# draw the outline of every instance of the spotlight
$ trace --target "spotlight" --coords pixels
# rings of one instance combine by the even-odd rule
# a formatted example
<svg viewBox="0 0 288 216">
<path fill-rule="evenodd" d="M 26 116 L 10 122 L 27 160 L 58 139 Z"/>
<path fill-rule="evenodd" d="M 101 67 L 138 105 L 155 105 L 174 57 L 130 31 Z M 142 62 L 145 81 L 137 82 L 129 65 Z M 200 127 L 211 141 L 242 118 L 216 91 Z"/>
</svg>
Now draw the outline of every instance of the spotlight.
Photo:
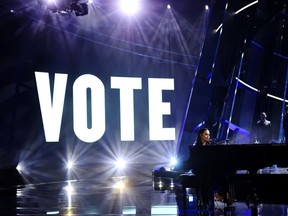
<svg viewBox="0 0 288 216">
<path fill-rule="evenodd" d="M 123 190 L 125 187 L 125 182 L 123 182 L 122 180 L 117 182 L 116 183 L 114 187 L 118 189 Z"/>
<path fill-rule="evenodd" d="M 171 7 L 168 3 L 167 8 L 168 9 L 172 8 Z"/>
<path fill-rule="evenodd" d="M 73 168 L 73 162 L 69 161 L 67 164 L 67 167 L 69 170 Z"/>
<path fill-rule="evenodd" d="M 117 168 L 120 169 L 125 169 L 127 163 L 125 163 L 127 162 L 122 159 L 119 159 L 116 163 Z"/>
<path fill-rule="evenodd" d="M 23 169 L 23 168 L 19 163 L 16 168 L 20 173 Z"/>
<path fill-rule="evenodd" d="M 209 6 L 207 5 L 205 5 L 205 10 L 209 10 Z"/>
<path fill-rule="evenodd" d="M 73 193 L 74 189 L 75 188 L 71 185 L 69 184 L 65 187 L 64 188 L 69 196 L 70 195 Z"/>
<path fill-rule="evenodd" d="M 130 15 L 134 14 L 138 11 L 139 7 L 139 0 L 120 0 L 120 7 L 122 11 L 126 14 Z"/>
<path fill-rule="evenodd" d="M 173 168 L 177 163 L 177 159 L 175 158 L 171 158 L 170 163 L 170 164 Z"/>
</svg>

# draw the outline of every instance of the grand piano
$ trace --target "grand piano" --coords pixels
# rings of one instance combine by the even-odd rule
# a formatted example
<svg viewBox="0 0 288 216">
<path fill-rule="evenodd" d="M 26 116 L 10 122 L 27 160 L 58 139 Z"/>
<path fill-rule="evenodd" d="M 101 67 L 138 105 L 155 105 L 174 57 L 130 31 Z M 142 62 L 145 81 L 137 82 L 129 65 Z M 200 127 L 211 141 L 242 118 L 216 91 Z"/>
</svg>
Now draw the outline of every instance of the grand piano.
<svg viewBox="0 0 288 216">
<path fill-rule="evenodd" d="M 287 172 L 283 174 L 277 172 L 277 168 L 282 168 L 287 171 L 288 163 L 288 145 L 272 144 L 235 144 L 231 145 L 196 146 L 189 146 L 190 155 L 188 159 L 184 164 L 184 169 L 193 171 L 189 175 L 187 173 L 180 175 L 180 181 L 183 187 L 184 194 L 187 188 L 203 186 L 202 179 L 209 179 L 204 186 L 211 188 L 210 185 L 215 185 L 215 181 L 221 181 L 220 184 L 228 186 L 226 190 L 233 194 L 233 199 L 238 200 L 245 200 L 248 206 L 252 206 L 256 207 L 258 203 L 288 203 L 288 177 Z M 273 172 L 263 172 L 269 168 L 274 168 Z"/>
<path fill-rule="evenodd" d="M 288 167 L 288 145 L 262 144 L 234 144 L 232 145 L 223 145 L 201 146 L 190 146 L 189 148 L 190 154 L 187 163 L 186 162 L 187 169 L 197 170 L 213 171 L 229 173 L 234 173 L 238 170 L 247 170 L 250 174 L 254 174 L 260 169 L 271 166 L 276 165 L 280 167 Z"/>
</svg>

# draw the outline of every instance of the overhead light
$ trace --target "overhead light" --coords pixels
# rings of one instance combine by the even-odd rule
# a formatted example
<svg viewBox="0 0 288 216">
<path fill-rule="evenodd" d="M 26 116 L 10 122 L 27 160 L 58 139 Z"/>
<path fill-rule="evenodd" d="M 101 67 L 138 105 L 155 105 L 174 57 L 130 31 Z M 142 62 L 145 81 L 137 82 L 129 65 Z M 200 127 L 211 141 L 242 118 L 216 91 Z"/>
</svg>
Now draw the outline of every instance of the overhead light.
<svg viewBox="0 0 288 216">
<path fill-rule="evenodd" d="M 136 13 L 139 9 L 140 5 L 139 4 L 139 0 L 120 0 L 120 7 L 123 12 L 128 15 L 132 15 Z"/>
</svg>

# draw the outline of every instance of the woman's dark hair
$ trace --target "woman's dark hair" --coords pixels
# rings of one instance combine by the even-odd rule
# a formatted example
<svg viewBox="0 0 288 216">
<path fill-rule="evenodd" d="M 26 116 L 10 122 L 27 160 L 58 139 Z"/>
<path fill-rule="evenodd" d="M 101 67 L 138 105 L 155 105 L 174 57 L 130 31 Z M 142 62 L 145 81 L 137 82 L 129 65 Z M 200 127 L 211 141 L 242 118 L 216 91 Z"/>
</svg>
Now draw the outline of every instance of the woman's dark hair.
<svg viewBox="0 0 288 216">
<path fill-rule="evenodd" d="M 202 145 L 201 136 L 206 130 L 210 130 L 207 128 L 200 128 L 199 130 L 198 128 L 197 135 L 195 142 L 195 145 Z"/>
</svg>

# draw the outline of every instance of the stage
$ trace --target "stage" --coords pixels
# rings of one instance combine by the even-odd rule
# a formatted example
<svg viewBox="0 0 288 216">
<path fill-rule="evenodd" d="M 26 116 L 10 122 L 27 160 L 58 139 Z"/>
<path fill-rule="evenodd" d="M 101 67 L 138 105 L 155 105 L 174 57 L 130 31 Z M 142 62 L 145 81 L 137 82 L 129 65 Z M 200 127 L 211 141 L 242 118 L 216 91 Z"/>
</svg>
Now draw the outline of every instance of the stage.
<svg viewBox="0 0 288 216">
<path fill-rule="evenodd" d="M 46 182 L 40 182 L 36 184 L 31 184 L 19 181 L 18 184 L 12 184 L 1 185 L 1 198 L 0 214 L 7 216 L 25 215 L 29 216 L 48 215 L 78 216 L 99 215 L 200 215 L 224 215 L 224 210 L 226 206 L 224 202 L 215 200 L 215 211 L 202 211 L 201 213 L 197 207 L 197 197 L 193 188 L 186 188 L 187 193 L 185 207 L 183 201 L 183 186 L 176 174 L 168 176 L 167 173 L 161 177 L 157 174 L 150 178 L 145 179 L 133 176 L 117 176 L 106 179 L 101 178 L 89 179 L 73 179 L 64 181 Z M 257 207 L 259 216 L 272 216 L 287 215 L 287 204 L 275 203 L 259 203 Z M 231 211 L 228 215 L 246 216 L 251 215 L 251 208 L 247 207 L 245 201 L 239 201 L 233 202 L 234 214 Z"/>
<path fill-rule="evenodd" d="M 162 183 L 152 177 L 151 172 L 159 167 L 171 166 L 170 160 L 188 161 L 185 172 L 191 169 L 214 171 L 229 174 L 237 169 L 247 169 L 252 173 L 266 166 L 288 167 L 288 146 L 284 147 L 283 121 L 284 109 L 287 102 L 288 76 L 288 43 L 287 6 L 284 0 L 271 1 L 207 0 L 158 0 L 132 1 L 140 3 L 133 8 L 123 0 L 91 0 L 87 1 L 69 0 L 0 0 L 0 25 L 3 29 L 0 36 L 0 129 L 0 216 L 68 215 L 184 215 L 211 214 L 211 212 L 199 212 L 193 187 L 180 182 L 178 173 L 159 177 Z M 260 190 L 274 192 L 269 201 L 257 203 L 257 214 L 262 215 L 287 215 L 287 203 L 275 199 L 278 191 L 286 192 L 286 177 L 282 180 L 268 176 Z M 272 123 L 272 142 L 260 143 L 256 136 L 256 127 L 260 112 L 265 112 Z M 211 139 L 220 145 L 188 155 L 201 127 L 208 127 Z M 250 209 L 243 199 L 234 201 L 232 206 L 238 216 L 252 214 Z M 225 203 L 217 201 L 213 214 L 223 214 Z"/>
</svg>

